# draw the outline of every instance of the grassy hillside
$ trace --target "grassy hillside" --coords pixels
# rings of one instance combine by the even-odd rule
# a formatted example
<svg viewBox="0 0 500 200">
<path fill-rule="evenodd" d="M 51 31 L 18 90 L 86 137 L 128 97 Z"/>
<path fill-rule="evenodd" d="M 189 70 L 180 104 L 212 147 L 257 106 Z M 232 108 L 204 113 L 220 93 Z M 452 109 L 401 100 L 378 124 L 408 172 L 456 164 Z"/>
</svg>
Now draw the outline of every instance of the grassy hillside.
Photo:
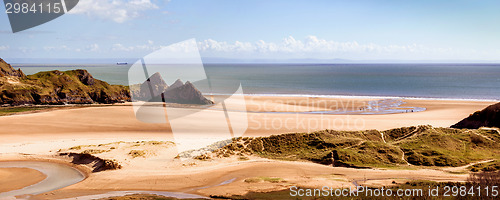
<svg viewBox="0 0 500 200">
<path fill-rule="evenodd" d="M 413 165 L 420 166 L 462 166 L 476 161 L 500 158 L 500 136 L 496 131 L 482 130 L 463 130 L 447 128 L 436 128 L 429 126 L 419 126 L 394 129 L 385 131 L 370 130 L 364 131 L 341 131 L 327 130 L 310 133 L 294 133 L 254 138 L 239 138 L 223 148 L 213 152 L 218 156 L 254 154 L 266 158 L 286 160 L 306 160 L 318 163 L 337 166 L 360 167 L 387 167 Z"/>
<path fill-rule="evenodd" d="M 62 104 L 66 103 L 77 104 L 102 103 L 114 103 L 124 101 L 128 101 L 130 98 L 128 87 L 115 85 L 110 85 L 103 81 L 95 79 L 85 70 L 75 70 L 63 72 L 55 70 L 56 71 L 41 72 L 36 74 L 23 77 L 10 76 L 0 77 L 0 104 L 20 105 L 27 104 Z"/>
</svg>

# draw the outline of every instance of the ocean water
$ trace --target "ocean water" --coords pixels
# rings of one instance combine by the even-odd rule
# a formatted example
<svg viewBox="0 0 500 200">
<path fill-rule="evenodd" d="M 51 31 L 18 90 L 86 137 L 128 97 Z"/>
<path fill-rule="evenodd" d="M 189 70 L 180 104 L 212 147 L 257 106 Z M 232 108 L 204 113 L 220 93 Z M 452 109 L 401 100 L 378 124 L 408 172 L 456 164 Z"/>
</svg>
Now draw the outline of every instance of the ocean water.
<svg viewBox="0 0 500 200">
<path fill-rule="evenodd" d="M 205 71 L 211 80 L 236 80 L 241 82 L 244 94 L 289 95 L 313 95 L 399 97 L 461 99 L 500 100 L 500 64 L 205 64 Z M 86 69 L 96 78 L 115 84 L 128 85 L 127 77 L 129 65 L 98 65 L 94 64 L 88 65 L 65 65 L 57 64 L 29 65 L 15 64 L 14 67 L 20 68 L 27 74 L 32 74 L 40 71 L 55 70 Z M 201 85 L 202 91 L 207 92 Z"/>
</svg>

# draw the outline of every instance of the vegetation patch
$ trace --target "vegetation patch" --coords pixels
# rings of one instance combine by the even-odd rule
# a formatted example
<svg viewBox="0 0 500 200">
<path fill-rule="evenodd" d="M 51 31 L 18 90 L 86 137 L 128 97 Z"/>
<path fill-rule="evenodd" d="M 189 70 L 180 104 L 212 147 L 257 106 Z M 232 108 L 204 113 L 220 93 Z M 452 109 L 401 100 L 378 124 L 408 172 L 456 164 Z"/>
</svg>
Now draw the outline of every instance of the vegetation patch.
<svg viewBox="0 0 500 200">
<path fill-rule="evenodd" d="M 234 155 L 244 156 L 249 155 L 256 155 L 266 158 L 284 160 L 305 160 L 328 165 L 360 168 L 369 167 L 402 167 L 410 165 L 421 166 L 462 166 L 474 162 L 491 159 L 500 159 L 500 134 L 486 130 L 465 130 L 449 128 L 435 128 L 431 126 L 420 126 L 416 127 L 405 127 L 380 132 L 376 130 L 356 131 L 342 131 L 326 130 L 309 133 L 293 133 L 253 138 L 237 138 L 222 148 L 213 151 L 216 157 L 228 157 Z"/>
<path fill-rule="evenodd" d="M 210 196 L 215 199 L 230 199 L 241 200 L 245 199 L 252 200 L 282 200 L 295 199 L 318 200 L 328 200 L 332 199 L 349 200 L 362 200 L 366 199 L 383 200 L 399 200 L 403 199 L 408 200 L 426 199 L 430 200 L 445 199 L 449 200 L 460 199 L 468 200 L 483 199 L 498 199 L 498 196 L 486 195 L 483 190 L 482 196 L 478 196 L 477 190 L 474 190 L 474 197 L 468 189 L 466 194 L 461 196 L 457 192 L 457 196 L 453 196 L 453 192 L 451 188 L 455 187 L 459 193 L 461 188 L 481 187 L 482 188 L 496 186 L 500 185 L 500 172 L 484 172 L 480 173 L 475 173 L 471 175 L 467 182 L 463 183 L 453 182 L 415 181 L 409 181 L 403 184 L 399 184 L 394 186 L 384 187 L 385 190 L 392 190 L 395 194 L 397 190 L 409 191 L 411 195 L 402 197 L 395 195 L 390 196 L 384 195 L 370 195 L 365 192 L 361 192 L 357 195 L 347 196 L 332 196 L 324 195 L 293 197 L 290 189 L 268 192 L 249 192 L 244 195 L 236 195 Z M 439 187 L 438 193 L 435 197 L 429 194 L 429 188 L 436 188 Z M 321 188 L 296 188 L 295 192 L 299 189 L 308 190 L 321 190 Z M 450 190 L 445 197 L 446 190 L 442 188 L 446 187 L 444 186 L 450 187 Z M 372 190 L 380 189 L 380 187 L 376 188 L 366 187 Z"/>
<path fill-rule="evenodd" d="M 133 195 L 129 195 L 117 197 L 111 197 L 99 199 L 100 200 L 178 200 L 178 198 L 168 197 L 156 195 L 148 194 L 135 194 Z M 191 199 L 189 200 L 193 200 L 195 199 Z"/>
<path fill-rule="evenodd" d="M 86 154 L 98 154 L 108 152 L 111 150 L 107 150 L 93 149 L 88 149 L 86 150 L 85 150 L 81 153 Z"/>
<path fill-rule="evenodd" d="M 142 150 L 131 150 L 129 153 L 129 155 L 133 157 L 133 158 L 142 157 L 146 157 L 147 153 L 146 151 Z"/>
<path fill-rule="evenodd" d="M 248 178 L 244 180 L 244 182 L 249 183 L 256 183 L 263 182 L 278 183 L 287 182 L 284 179 L 276 177 L 254 177 L 252 178 Z"/>
<path fill-rule="evenodd" d="M 489 162 L 477 164 L 470 167 L 470 171 L 475 172 L 488 172 L 499 171 L 500 169 L 500 162 L 499 160 L 495 160 Z"/>
<path fill-rule="evenodd" d="M 211 155 L 205 154 L 200 154 L 202 155 L 195 156 L 194 159 L 205 161 L 213 159 L 209 156 Z"/>
<path fill-rule="evenodd" d="M 33 112 L 38 111 L 50 109 L 52 107 L 38 106 L 24 106 L 20 107 L 0 107 L 0 116 L 6 116 L 21 113 Z"/>
</svg>

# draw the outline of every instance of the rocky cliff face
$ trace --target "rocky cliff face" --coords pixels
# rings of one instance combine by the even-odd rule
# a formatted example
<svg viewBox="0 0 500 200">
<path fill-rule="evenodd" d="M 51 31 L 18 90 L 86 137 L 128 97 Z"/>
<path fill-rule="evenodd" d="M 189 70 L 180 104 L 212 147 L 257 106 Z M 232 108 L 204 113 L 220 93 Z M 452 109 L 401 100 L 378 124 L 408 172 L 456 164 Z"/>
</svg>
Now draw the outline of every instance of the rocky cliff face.
<svg viewBox="0 0 500 200">
<path fill-rule="evenodd" d="M 482 127 L 499 127 L 500 129 L 500 103 L 499 103 L 492 105 L 480 111 L 478 111 L 472 114 L 468 117 L 459 122 L 451 127 L 454 128 L 461 128 L 476 129 Z"/>
<path fill-rule="evenodd" d="M 53 71 L 43 72 L 27 76 L 20 70 L 15 70 L 9 65 L 4 62 L 0 63 L 4 76 L 0 76 L 0 105 L 46 104 L 80 104 L 103 103 L 116 103 L 130 100 L 129 90 L 126 86 L 110 85 L 103 81 L 93 78 L 93 76 L 85 70 L 75 70 L 62 72 L 57 70 Z"/>
<path fill-rule="evenodd" d="M 9 64 L 4 61 L 4 60 L 0 58 L 0 77 L 12 76 L 22 78 L 26 77 L 26 76 L 20 69 L 16 70 Z"/>
<path fill-rule="evenodd" d="M 141 100 L 145 100 L 150 99 L 156 96 L 160 96 L 164 91 L 168 89 L 169 86 L 164 81 L 159 73 L 155 73 L 144 83 L 140 86 L 140 90 L 138 91 L 139 93 L 135 96 L 134 97 L 138 96 L 141 97 Z"/>
<path fill-rule="evenodd" d="M 155 73 L 146 81 L 140 85 L 131 86 L 131 90 L 132 96 L 134 100 L 145 101 L 162 101 L 170 103 L 189 104 L 199 104 L 203 105 L 208 104 L 213 104 L 213 102 L 205 98 L 199 90 L 191 83 L 189 81 L 184 84 L 181 80 L 177 80 L 170 86 L 167 85 L 159 73 Z"/>
<path fill-rule="evenodd" d="M 209 104 L 213 104 L 213 102 L 205 98 L 202 94 L 193 84 L 188 81 L 186 83 L 181 86 L 176 87 L 165 91 L 164 96 L 165 102 L 169 102 L 187 104 L 203 104 L 201 105 Z"/>
</svg>

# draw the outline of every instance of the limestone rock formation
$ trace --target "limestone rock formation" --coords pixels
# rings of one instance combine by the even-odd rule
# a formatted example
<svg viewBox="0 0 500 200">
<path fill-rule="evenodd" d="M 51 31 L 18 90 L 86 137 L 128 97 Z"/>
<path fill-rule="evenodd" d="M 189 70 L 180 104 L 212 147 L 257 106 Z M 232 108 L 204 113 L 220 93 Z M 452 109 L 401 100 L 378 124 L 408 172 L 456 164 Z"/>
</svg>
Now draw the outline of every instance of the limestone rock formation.
<svg viewBox="0 0 500 200">
<path fill-rule="evenodd" d="M 179 78 L 170 86 L 167 85 L 159 73 L 155 73 L 146 81 L 140 85 L 135 85 L 131 86 L 131 90 L 132 96 L 134 100 L 145 101 L 163 101 L 168 103 L 191 104 L 199 104 L 203 105 L 208 104 L 213 104 L 213 102 L 204 97 L 202 93 L 190 82 L 183 83 Z"/>
<path fill-rule="evenodd" d="M 164 95 L 165 102 L 179 103 L 184 104 L 203 104 L 201 105 L 209 104 L 213 104 L 213 102 L 204 97 L 202 94 L 191 82 L 187 81 L 185 84 L 179 87 L 173 88 L 165 92 Z"/>
</svg>

